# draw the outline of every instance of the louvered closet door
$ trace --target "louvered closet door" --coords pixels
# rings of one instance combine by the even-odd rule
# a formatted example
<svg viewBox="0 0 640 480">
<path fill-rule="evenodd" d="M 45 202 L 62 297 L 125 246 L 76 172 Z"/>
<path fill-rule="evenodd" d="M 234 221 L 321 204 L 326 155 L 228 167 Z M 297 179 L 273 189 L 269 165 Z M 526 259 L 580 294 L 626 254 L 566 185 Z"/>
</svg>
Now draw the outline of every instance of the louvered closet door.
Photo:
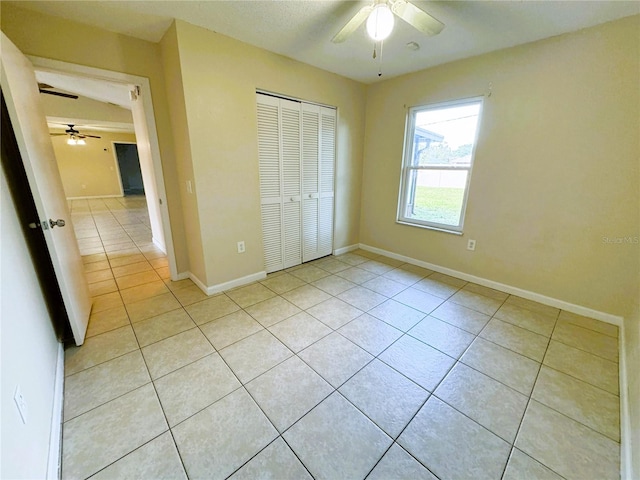
<svg viewBox="0 0 640 480">
<path fill-rule="evenodd" d="M 302 211 L 303 227 L 302 231 L 303 245 L 303 262 L 319 258 L 319 240 L 318 236 L 319 216 L 319 195 L 320 173 L 319 167 L 320 143 L 320 107 L 316 105 L 302 104 Z"/>
<path fill-rule="evenodd" d="M 336 135 L 336 123 L 337 113 L 335 109 L 321 107 L 320 112 L 320 120 L 319 139 L 320 147 L 319 170 L 319 202 L 318 225 L 318 257 L 326 256 L 332 253 L 333 249 L 334 191 L 335 159 Z"/>
<path fill-rule="evenodd" d="M 302 166 L 302 177 L 303 261 L 310 261 L 331 254 L 333 245 L 334 186 L 336 123 L 336 110 L 314 105 L 302 104 L 302 111 L 303 118 L 302 127 L 303 157 Z"/>
<path fill-rule="evenodd" d="M 301 103 L 280 99 L 281 113 L 282 153 L 283 193 L 282 203 L 283 207 L 283 257 L 284 263 L 283 268 L 288 268 L 302 263 L 301 230 L 301 188 L 300 181 L 301 167 L 300 163 L 301 151 Z"/>
<path fill-rule="evenodd" d="M 259 161 L 260 191 L 265 270 L 269 272 L 284 269 L 283 240 L 282 186 L 280 127 L 280 114 L 279 99 L 258 94 L 257 106 Z"/>
<path fill-rule="evenodd" d="M 258 110 L 259 161 L 265 268 L 268 273 L 286 268 L 330 254 L 333 243 L 333 213 L 336 111 L 328 108 L 257 94 Z"/>
<path fill-rule="evenodd" d="M 301 168 L 300 162 L 301 154 L 301 103 L 257 94 L 260 189 L 265 269 L 269 273 L 302 263 L 300 182 Z"/>
</svg>

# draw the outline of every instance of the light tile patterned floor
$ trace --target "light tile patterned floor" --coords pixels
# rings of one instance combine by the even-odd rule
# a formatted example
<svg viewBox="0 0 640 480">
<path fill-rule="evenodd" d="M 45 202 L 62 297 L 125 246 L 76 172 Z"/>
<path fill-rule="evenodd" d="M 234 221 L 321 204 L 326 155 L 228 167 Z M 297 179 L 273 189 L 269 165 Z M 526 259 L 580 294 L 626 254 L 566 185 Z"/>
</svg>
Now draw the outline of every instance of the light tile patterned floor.
<svg viewBox="0 0 640 480">
<path fill-rule="evenodd" d="M 401 479 L 615 479 L 619 477 L 618 328 L 361 250 L 269 275 L 264 281 L 207 298 L 190 280 L 170 282 L 166 258 L 152 245 L 143 198 L 72 201 L 72 214 L 95 302 L 85 345 L 67 350 L 63 439 L 63 478 L 146 478 Z"/>
</svg>

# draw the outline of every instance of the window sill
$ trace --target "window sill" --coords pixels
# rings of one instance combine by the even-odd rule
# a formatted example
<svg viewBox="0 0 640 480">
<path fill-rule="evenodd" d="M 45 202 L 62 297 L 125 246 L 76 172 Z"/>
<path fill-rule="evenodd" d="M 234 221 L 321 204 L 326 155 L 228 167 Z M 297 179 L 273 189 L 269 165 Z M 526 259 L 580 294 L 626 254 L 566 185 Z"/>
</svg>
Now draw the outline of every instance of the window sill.
<svg viewBox="0 0 640 480">
<path fill-rule="evenodd" d="M 464 232 L 460 231 L 454 230 L 432 226 L 429 226 L 410 222 L 401 220 L 396 220 L 396 223 L 409 226 L 414 227 L 430 230 L 446 233 L 462 236 Z"/>
</svg>

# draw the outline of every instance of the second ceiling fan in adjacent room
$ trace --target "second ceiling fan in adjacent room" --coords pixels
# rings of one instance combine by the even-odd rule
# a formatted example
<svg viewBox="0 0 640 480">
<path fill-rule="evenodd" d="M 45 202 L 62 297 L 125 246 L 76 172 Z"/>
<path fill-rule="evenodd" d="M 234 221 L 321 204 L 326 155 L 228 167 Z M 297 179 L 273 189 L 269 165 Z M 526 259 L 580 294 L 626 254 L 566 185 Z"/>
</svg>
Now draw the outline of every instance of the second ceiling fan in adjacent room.
<svg viewBox="0 0 640 480">
<path fill-rule="evenodd" d="M 92 135 L 81 133 L 75 129 L 73 124 L 68 124 L 69 128 L 65 130 L 65 133 L 51 133 L 50 136 L 59 136 L 68 135 L 69 137 L 67 141 L 68 145 L 85 145 L 86 143 L 84 139 L 88 137 L 91 138 L 102 138 L 99 136 Z"/>
</svg>

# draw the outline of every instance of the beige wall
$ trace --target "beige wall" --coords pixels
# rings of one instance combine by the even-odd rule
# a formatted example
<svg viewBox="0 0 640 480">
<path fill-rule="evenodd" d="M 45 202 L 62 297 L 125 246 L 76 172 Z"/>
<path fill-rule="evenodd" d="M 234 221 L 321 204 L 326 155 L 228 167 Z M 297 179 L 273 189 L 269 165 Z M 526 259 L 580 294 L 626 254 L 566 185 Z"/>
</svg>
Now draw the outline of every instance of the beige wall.
<svg viewBox="0 0 640 480">
<path fill-rule="evenodd" d="M 101 136 L 100 139 L 86 138 L 86 145 L 67 145 L 67 135 L 51 137 L 65 193 L 67 198 L 80 197 L 122 195 L 122 188 L 112 144 L 112 142 L 136 143 L 136 137 L 132 134 L 104 132 L 82 131 L 82 133 Z M 64 133 L 64 130 L 51 129 L 51 133 Z"/>
<path fill-rule="evenodd" d="M 626 355 L 625 362 L 626 370 L 629 425 L 630 429 L 629 434 L 627 451 L 631 457 L 627 462 L 630 467 L 627 478 L 632 479 L 640 478 L 640 307 L 637 306 L 636 314 L 626 319 L 625 320 L 625 344 L 624 346 Z"/>
<path fill-rule="evenodd" d="M 205 281 L 206 277 L 202 233 L 193 170 L 189 130 L 184 97 L 184 90 L 176 27 L 175 23 L 173 23 L 160 42 L 165 79 L 167 87 L 168 100 L 175 150 L 175 154 L 179 188 L 183 210 L 183 219 L 186 236 L 186 244 L 189 258 L 190 270 L 198 279 Z M 187 182 L 191 182 L 191 194 L 187 189 Z"/>
<path fill-rule="evenodd" d="M 639 237 L 639 173 L 640 17 L 636 16 L 582 31 L 441 66 L 370 86 L 368 90 L 361 224 L 362 243 L 611 314 L 629 316 L 639 285 L 640 257 L 638 244 L 607 244 L 602 237 Z M 490 81 L 493 85 L 493 96 L 486 98 L 471 183 L 463 237 L 395 223 L 406 112 L 406 107 L 480 95 L 487 92 Z M 476 252 L 466 251 L 467 239 L 477 239 Z"/>
<path fill-rule="evenodd" d="M 201 278 L 209 287 L 262 271 L 264 267 L 259 196 L 256 102 L 255 91 L 261 89 L 338 107 L 338 137 L 336 171 L 335 248 L 358 243 L 359 208 L 361 184 L 362 138 L 364 131 L 365 87 L 361 84 L 177 20 L 176 33 L 182 79 L 189 144 L 206 267 L 206 278 Z M 236 254 L 236 243 L 242 240 L 246 242 L 246 254 Z M 184 144 L 182 154 L 189 155 Z"/>
<path fill-rule="evenodd" d="M 360 242 L 604 312 L 625 316 L 627 361 L 634 436 L 637 447 L 640 417 L 637 358 L 640 347 L 640 317 L 637 306 L 640 260 L 638 244 L 606 244 L 602 238 L 639 237 L 639 146 L 640 17 L 630 18 L 578 32 L 453 63 L 379 83 L 369 87 L 179 21 L 159 45 L 3 4 L 2 29 L 24 53 L 83 65 L 143 76 L 150 79 L 179 272 L 191 269 L 209 287 L 263 270 L 258 185 L 255 92 L 258 88 L 339 107 L 335 248 Z M 395 224 L 406 107 L 483 94 L 491 81 L 494 93 L 486 100 L 463 237 Z M 236 254 L 236 241 L 245 240 L 248 252 Z M 475 253 L 464 248 L 469 237 L 478 241 Z M 193 180 L 194 195 L 186 194 L 185 181 Z"/>
<path fill-rule="evenodd" d="M 1 30 L 26 54 L 82 65 L 140 76 L 149 78 L 167 195 L 167 203 L 171 220 L 172 233 L 178 272 L 188 271 L 189 267 L 182 216 L 182 208 L 179 194 L 171 128 L 159 45 L 93 27 L 47 15 L 25 10 L 2 2 Z"/>
</svg>

